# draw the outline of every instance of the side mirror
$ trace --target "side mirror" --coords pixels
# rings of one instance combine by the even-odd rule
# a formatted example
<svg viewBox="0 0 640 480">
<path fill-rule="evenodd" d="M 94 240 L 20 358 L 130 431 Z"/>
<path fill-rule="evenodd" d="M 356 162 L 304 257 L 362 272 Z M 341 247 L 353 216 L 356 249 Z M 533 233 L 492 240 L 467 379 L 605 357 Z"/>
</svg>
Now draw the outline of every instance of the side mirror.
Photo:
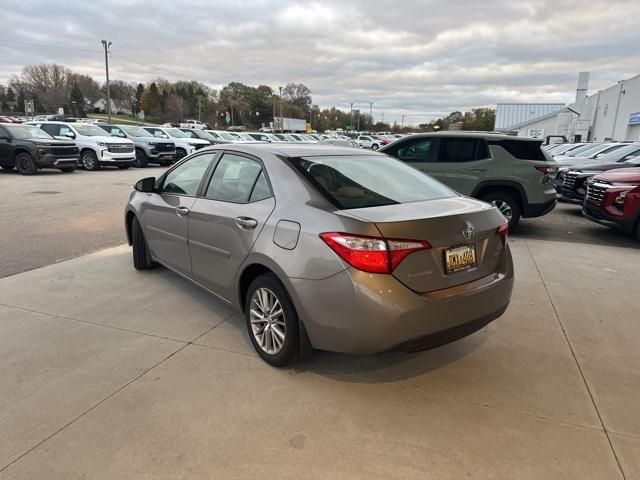
<svg viewBox="0 0 640 480">
<path fill-rule="evenodd" d="M 66 137 L 70 138 L 75 139 L 75 134 L 72 132 L 67 132 L 63 135 Z"/>
<path fill-rule="evenodd" d="M 148 177 L 140 180 L 134 185 L 134 189 L 140 192 L 149 193 L 153 192 L 155 187 L 156 177 Z"/>
</svg>

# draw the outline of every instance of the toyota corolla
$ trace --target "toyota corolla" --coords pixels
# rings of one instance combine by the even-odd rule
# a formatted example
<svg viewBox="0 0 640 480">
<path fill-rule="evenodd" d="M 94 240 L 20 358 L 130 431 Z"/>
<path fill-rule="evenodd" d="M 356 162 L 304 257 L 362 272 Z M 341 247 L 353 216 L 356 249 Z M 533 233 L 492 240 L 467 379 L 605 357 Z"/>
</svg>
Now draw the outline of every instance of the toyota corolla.
<svg viewBox="0 0 640 480">
<path fill-rule="evenodd" d="M 257 353 L 269 364 L 283 367 L 317 349 L 357 354 L 390 351 L 414 351 L 446 344 L 476 331 L 501 315 L 509 304 L 513 283 L 513 265 L 507 242 L 507 221 L 494 206 L 460 195 L 422 172 L 383 154 L 334 146 L 295 144 L 229 144 L 207 148 L 190 155 L 159 178 L 148 177 L 137 182 L 124 214 L 135 269 L 148 269 L 160 263 L 244 313 L 249 336 Z"/>
</svg>

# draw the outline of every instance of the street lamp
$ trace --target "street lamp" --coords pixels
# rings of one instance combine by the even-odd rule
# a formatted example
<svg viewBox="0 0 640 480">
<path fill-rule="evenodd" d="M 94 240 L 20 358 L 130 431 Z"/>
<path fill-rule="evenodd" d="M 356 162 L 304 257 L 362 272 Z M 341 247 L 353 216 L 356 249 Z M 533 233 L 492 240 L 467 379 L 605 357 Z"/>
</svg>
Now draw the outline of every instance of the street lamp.
<svg viewBox="0 0 640 480">
<path fill-rule="evenodd" d="M 280 126 L 280 132 L 282 135 L 283 131 L 283 122 L 282 103 L 282 93 L 283 87 L 280 86 L 279 89 L 280 117 L 280 122 L 279 120 Z"/>
</svg>

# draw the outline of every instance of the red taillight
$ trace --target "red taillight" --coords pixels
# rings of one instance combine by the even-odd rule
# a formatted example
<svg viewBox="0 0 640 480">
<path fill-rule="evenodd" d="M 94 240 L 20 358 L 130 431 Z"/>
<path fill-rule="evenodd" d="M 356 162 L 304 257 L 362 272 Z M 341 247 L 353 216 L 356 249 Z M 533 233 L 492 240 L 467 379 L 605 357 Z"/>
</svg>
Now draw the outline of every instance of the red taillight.
<svg viewBox="0 0 640 480">
<path fill-rule="evenodd" d="M 371 273 L 390 273 L 410 254 L 416 251 L 432 248 L 429 244 L 423 241 L 388 239 L 332 232 L 319 234 L 323 241 L 344 260 L 350 265 L 360 270 Z"/>
<path fill-rule="evenodd" d="M 500 224 L 496 232 L 500 235 L 503 245 L 506 245 L 506 243 L 508 235 L 508 229 L 509 231 L 508 225 L 508 221 L 505 220 L 504 222 Z"/>
</svg>

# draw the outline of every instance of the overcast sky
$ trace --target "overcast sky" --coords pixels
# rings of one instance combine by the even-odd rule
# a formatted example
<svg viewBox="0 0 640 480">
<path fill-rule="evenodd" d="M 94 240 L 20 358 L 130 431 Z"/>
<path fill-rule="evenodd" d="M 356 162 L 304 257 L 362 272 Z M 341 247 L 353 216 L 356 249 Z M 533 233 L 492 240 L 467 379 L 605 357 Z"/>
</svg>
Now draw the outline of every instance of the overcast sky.
<svg viewBox="0 0 640 480">
<path fill-rule="evenodd" d="M 375 119 L 398 120 L 404 112 L 407 123 L 415 123 L 453 111 L 505 102 L 572 102 L 578 71 L 591 71 L 590 91 L 605 88 L 619 80 L 640 73 L 639 0 L 612 0 L 552 1 L 446 0 L 432 1 L 324 0 L 319 2 L 250 0 L 164 1 L 107 0 L 95 1 L 48 1 L 0 0 L 2 19 L 0 33 L 0 82 L 4 83 L 27 63 L 56 62 L 104 82 L 104 61 L 100 39 L 112 40 L 111 78 L 142 82 L 161 76 L 170 79 L 197 79 L 217 89 L 233 80 L 253 85 L 266 84 L 276 88 L 289 82 L 304 83 L 311 89 L 316 105 L 348 109 L 352 100 L 366 112 L 372 100 Z"/>
</svg>

